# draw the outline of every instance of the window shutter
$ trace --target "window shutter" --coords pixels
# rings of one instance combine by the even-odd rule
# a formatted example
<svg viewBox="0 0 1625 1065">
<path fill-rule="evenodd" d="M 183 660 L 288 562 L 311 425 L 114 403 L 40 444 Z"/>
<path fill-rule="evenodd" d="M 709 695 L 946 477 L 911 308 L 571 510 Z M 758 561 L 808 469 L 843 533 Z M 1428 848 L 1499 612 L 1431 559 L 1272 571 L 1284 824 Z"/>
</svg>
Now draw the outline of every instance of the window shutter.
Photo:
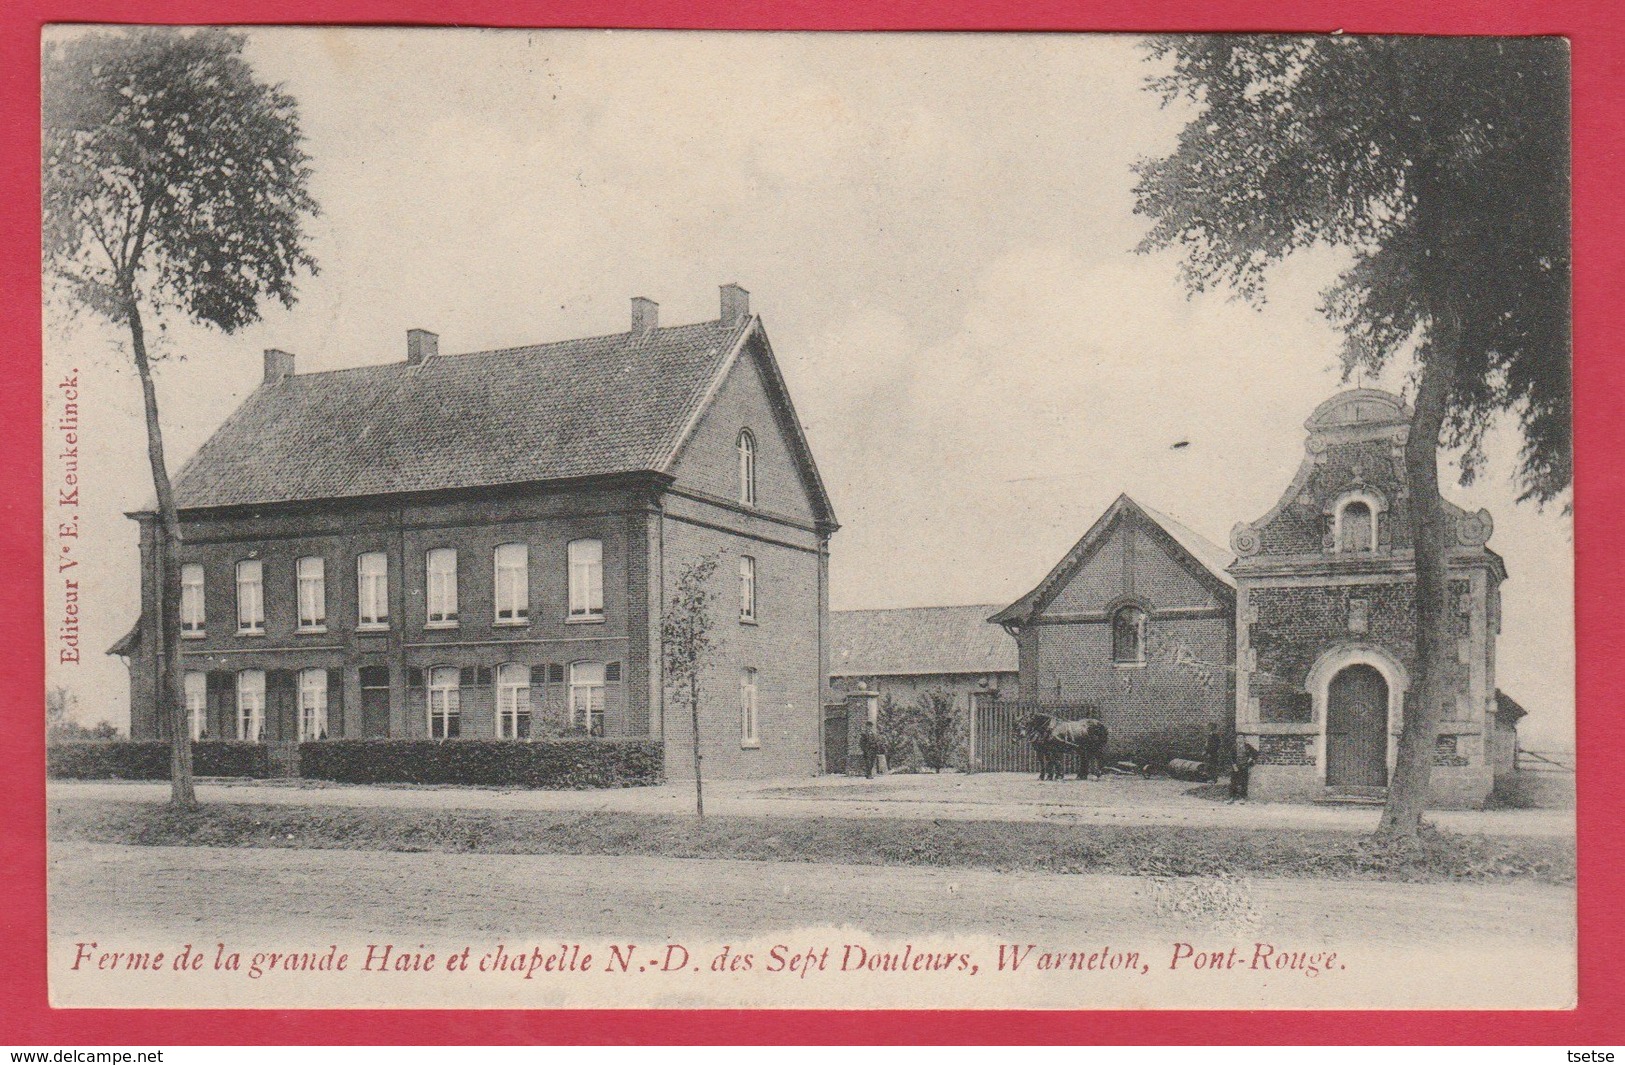
<svg viewBox="0 0 1625 1065">
<path fill-rule="evenodd" d="M 476 670 L 472 667 L 462 667 L 459 672 L 459 686 L 465 688 L 476 686 Z"/>
<path fill-rule="evenodd" d="M 295 674 L 287 670 L 273 670 L 266 673 L 266 726 L 267 738 L 271 740 L 289 740 L 297 738 L 297 709 L 294 697 Z"/>
<path fill-rule="evenodd" d="M 540 687 L 546 684 L 547 680 L 547 667 L 545 666 L 534 666 L 530 667 L 530 685 L 533 687 Z"/>
<path fill-rule="evenodd" d="M 421 690 L 424 686 L 424 672 L 421 668 L 415 667 L 411 667 L 408 673 L 408 687 Z"/>
<path fill-rule="evenodd" d="M 621 680 L 621 663 L 617 661 L 606 663 L 604 676 L 606 683 L 619 683 Z"/>
<path fill-rule="evenodd" d="M 492 684 L 492 670 L 488 667 L 478 667 L 476 674 L 476 685 L 480 687 L 490 687 Z"/>
<path fill-rule="evenodd" d="M 331 738 L 341 738 L 344 732 L 343 695 L 343 668 L 332 668 L 327 671 L 327 735 Z"/>
<path fill-rule="evenodd" d="M 564 683 L 564 666 L 559 663 L 550 663 L 547 667 L 549 683 Z"/>
</svg>

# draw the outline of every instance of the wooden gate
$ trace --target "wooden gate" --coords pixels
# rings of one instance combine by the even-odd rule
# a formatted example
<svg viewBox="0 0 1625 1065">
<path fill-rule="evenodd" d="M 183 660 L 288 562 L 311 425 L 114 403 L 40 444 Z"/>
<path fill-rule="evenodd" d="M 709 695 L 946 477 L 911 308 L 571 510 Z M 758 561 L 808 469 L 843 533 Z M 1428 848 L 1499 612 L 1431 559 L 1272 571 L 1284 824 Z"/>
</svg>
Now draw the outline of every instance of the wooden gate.
<svg viewBox="0 0 1625 1065">
<path fill-rule="evenodd" d="M 848 708 L 845 702 L 836 704 L 827 704 L 824 709 L 824 771 L 829 774 L 843 774 L 847 772 L 849 736 Z"/>
<path fill-rule="evenodd" d="M 989 695 L 980 694 L 973 701 L 971 746 L 973 771 L 1038 773 L 1038 760 L 1030 742 L 1021 735 L 1020 726 L 1025 717 L 1035 713 L 1047 713 L 1065 722 L 1090 717 L 1101 718 L 1101 710 L 1086 704 L 1045 704 L 1001 701 Z"/>
</svg>

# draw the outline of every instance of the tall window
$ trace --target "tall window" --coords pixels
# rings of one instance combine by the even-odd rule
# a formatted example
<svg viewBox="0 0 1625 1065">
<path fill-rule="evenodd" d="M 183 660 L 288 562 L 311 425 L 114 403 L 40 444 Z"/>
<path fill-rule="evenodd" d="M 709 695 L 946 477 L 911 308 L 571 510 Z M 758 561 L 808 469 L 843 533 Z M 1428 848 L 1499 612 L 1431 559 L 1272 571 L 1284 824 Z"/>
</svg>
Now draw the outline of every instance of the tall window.
<svg viewBox="0 0 1625 1065">
<path fill-rule="evenodd" d="M 601 663 L 579 662 L 571 665 L 569 697 L 571 720 L 573 725 L 585 728 L 594 735 L 604 735 L 605 681 L 605 666 Z"/>
<path fill-rule="evenodd" d="M 759 745 L 758 726 L 758 703 L 757 670 L 748 668 L 741 671 L 740 682 L 740 712 L 741 742 L 742 746 L 753 747 Z"/>
<path fill-rule="evenodd" d="M 237 710 L 237 739 L 255 742 L 264 740 L 265 688 L 265 673 L 261 669 L 242 670 L 238 675 Z"/>
<path fill-rule="evenodd" d="M 739 564 L 740 588 L 740 619 L 746 621 L 756 620 L 756 568 L 755 559 L 750 556 L 742 556 Z"/>
<path fill-rule="evenodd" d="M 1145 612 L 1131 604 L 1120 608 L 1114 613 L 1112 621 L 1112 649 L 1113 661 L 1119 663 L 1139 663 L 1144 661 Z"/>
<path fill-rule="evenodd" d="M 568 547 L 569 582 L 569 615 L 571 619 L 599 618 L 603 616 L 602 573 L 602 543 L 594 538 L 571 541 Z"/>
<path fill-rule="evenodd" d="M 429 730 L 431 738 L 438 739 L 457 738 L 460 734 L 460 671 L 455 667 L 436 667 L 431 670 L 428 697 Z"/>
<path fill-rule="evenodd" d="M 1369 552 L 1375 549 L 1375 523 L 1372 509 L 1366 501 L 1356 499 L 1345 503 L 1339 513 L 1338 524 L 1338 552 Z"/>
<path fill-rule="evenodd" d="M 251 559 L 238 562 L 236 570 L 238 621 L 238 633 L 264 633 L 263 570 L 261 560 Z"/>
<path fill-rule="evenodd" d="M 528 545 L 521 543 L 499 545 L 496 549 L 494 560 L 494 581 L 496 622 L 519 623 L 528 619 Z"/>
<path fill-rule="evenodd" d="M 187 671 L 184 675 L 184 693 L 190 737 L 194 742 L 207 738 L 207 680 L 205 672 Z"/>
<path fill-rule="evenodd" d="M 205 620 L 204 570 L 202 564 L 183 564 L 181 571 L 181 631 L 183 635 L 193 634 L 200 635 L 205 631 Z"/>
<path fill-rule="evenodd" d="M 739 502 L 746 505 L 754 505 L 756 501 L 756 447 L 753 435 L 746 429 L 740 432 L 737 441 L 739 469 Z"/>
<path fill-rule="evenodd" d="M 303 631 L 325 631 L 326 621 L 325 570 L 325 559 L 319 556 L 298 558 L 296 565 L 297 594 L 299 614 L 298 628 Z"/>
<path fill-rule="evenodd" d="M 426 558 L 427 588 L 427 623 L 432 626 L 456 626 L 458 619 L 457 569 L 457 554 L 455 549 L 439 548 L 428 552 Z"/>
<path fill-rule="evenodd" d="M 358 600 L 358 627 L 362 629 L 382 629 L 388 627 L 388 574 L 387 557 L 384 552 L 361 553 L 357 560 Z"/>
<path fill-rule="evenodd" d="M 311 668 L 300 671 L 298 692 L 299 726 L 299 740 L 306 741 L 325 739 L 328 732 L 327 708 L 328 704 L 327 670 L 318 668 Z"/>
<path fill-rule="evenodd" d="M 499 667 L 497 673 L 497 739 L 529 739 L 531 734 L 530 689 L 530 666 L 510 663 Z"/>
</svg>

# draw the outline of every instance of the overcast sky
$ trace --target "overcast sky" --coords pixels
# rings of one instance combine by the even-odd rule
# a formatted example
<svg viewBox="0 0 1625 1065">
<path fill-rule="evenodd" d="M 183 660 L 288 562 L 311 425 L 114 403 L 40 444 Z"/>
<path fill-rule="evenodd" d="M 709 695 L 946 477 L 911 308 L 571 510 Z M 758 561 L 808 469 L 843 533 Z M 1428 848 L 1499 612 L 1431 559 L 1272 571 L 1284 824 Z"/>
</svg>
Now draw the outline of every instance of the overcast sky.
<svg viewBox="0 0 1625 1065">
<path fill-rule="evenodd" d="M 323 213 L 311 235 L 321 274 L 302 280 L 299 303 L 230 338 L 174 324 L 159 389 L 173 471 L 259 383 L 263 347 L 294 351 L 299 372 L 403 360 L 408 327 L 437 331 L 447 354 L 626 330 L 630 296 L 656 299 L 665 324 L 716 318 L 719 283 L 743 284 L 763 318 L 843 527 L 832 544 L 832 608 L 1009 602 L 1034 585 L 1121 491 L 1178 516 L 1215 541 L 1274 506 L 1301 460 L 1305 417 L 1339 386 L 1335 336 L 1316 306 L 1343 259 L 1335 249 L 1303 255 L 1277 270 L 1264 308 L 1181 290 L 1174 256 L 1133 254 L 1146 222 L 1132 213 L 1133 161 L 1168 150 L 1187 112 L 1158 108 L 1136 40 L 1122 36 L 728 34 L 317 29 L 254 31 L 248 59 L 298 99 Z M 50 674 L 78 691 L 83 719 L 127 720 L 127 673 L 102 652 L 129 628 L 137 613 L 136 526 L 121 515 L 149 500 L 138 384 L 115 333 L 47 325 L 48 379 L 77 366 L 84 386 L 84 663 Z M 1556 511 L 1516 504 L 1510 474 L 1518 440 L 1502 426 L 1480 485 L 1446 493 L 1466 508 L 1489 507 L 1509 573 L 1498 665 L 1501 685 L 1531 710 L 1525 744 L 1573 744 L 1572 525 Z M 48 498 L 57 439 L 46 433 Z M 48 621 L 60 602 L 56 581 L 47 582 Z M 48 393 L 47 426 L 60 407 Z"/>
</svg>

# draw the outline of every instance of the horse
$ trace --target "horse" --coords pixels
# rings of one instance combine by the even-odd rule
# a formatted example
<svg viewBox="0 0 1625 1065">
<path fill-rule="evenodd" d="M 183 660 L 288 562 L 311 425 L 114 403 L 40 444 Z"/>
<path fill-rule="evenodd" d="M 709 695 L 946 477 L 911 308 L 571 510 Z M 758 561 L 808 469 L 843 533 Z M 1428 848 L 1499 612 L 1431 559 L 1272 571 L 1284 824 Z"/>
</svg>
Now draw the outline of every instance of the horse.
<svg viewBox="0 0 1625 1065">
<path fill-rule="evenodd" d="M 1051 714 L 1035 713 L 1028 716 L 1020 727 L 1020 734 L 1031 742 L 1040 762 L 1040 780 L 1060 780 L 1065 778 L 1065 759 L 1070 751 L 1076 750 L 1080 758 L 1078 780 L 1086 779 L 1091 773 L 1098 779 L 1103 773 L 1103 753 L 1108 741 L 1108 730 L 1099 719 L 1087 718 L 1074 721 L 1063 721 Z"/>
</svg>

